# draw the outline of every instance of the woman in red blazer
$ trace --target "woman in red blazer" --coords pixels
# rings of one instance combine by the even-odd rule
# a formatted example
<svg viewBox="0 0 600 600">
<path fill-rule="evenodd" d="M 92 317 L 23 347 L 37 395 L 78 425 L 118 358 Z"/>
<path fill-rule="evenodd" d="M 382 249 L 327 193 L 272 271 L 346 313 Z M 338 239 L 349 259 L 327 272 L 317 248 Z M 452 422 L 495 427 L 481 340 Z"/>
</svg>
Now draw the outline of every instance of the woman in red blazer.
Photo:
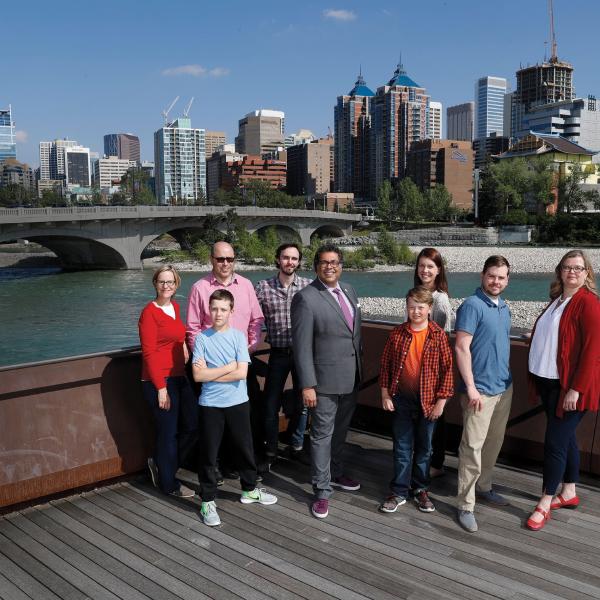
<svg viewBox="0 0 600 600">
<path fill-rule="evenodd" d="M 181 322 L 179 304 L 172 299 L 181 281 L 179 275 L 173 266 L 165 265 L 156 270 L 153 277 L 156 297 L 144 307 L 139 320 L 139 332 L 143 356 L 142 376 L 143 394 L 153 413 L 156 433 L 155 455 L 147 460 L 153 484 L 165 493 L 181 497 L 194 497 L 194 491 L 187 488 L 174 478 L 180 462 L 192 448 L 195 442 L 197 426 L 197 402 L 185 373 L 185 365 L 189 358 L 185 340 L 185 325 Z"/>
<path fill-rule="evenodd" d="M 530 530 L 541 530 L 550 518 L 551 509 L 576 508 L 580 503 L 575 489 L 579 474 L 579 451 L 576 438 L 576 428 L 587 410 L 598 411 L 600 390 L 600 301 L 597 295 L 592 264 L 581 250 L 572 250 L 565 254 L 555 269 L 556 277 L 550 288 L 551 302 L 537 319 L 532 333 L 529 354 L 529 370 L 534 395 L 542 400 L 547 418 L 544 451 L 543 494 L 526 524 Z M 554 497 L 561 482 L 560 492 Z"/>
</svg>

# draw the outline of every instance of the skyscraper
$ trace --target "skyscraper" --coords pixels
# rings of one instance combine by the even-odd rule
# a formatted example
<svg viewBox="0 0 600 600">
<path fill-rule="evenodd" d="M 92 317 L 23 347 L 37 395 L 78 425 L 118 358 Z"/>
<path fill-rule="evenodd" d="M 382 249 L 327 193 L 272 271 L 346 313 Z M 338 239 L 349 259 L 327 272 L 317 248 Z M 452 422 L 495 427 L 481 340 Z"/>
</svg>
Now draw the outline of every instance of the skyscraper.
<svg viewBox="0 0 600 600">
<path fill-rule="evenodd" d="M 309 143 L 295 145 L 288 148 L 287 155 L 287 192 L 292 196 L 322 194 L 330 192 L 331 172 L 331 154 L 334 150 L 334 140 L 329 137 L 313 141 Z"/>
<path fill-rule="evenodd" d="M 374 199 L 381 184 L 386 180 L 395 180 L 403 178 L 405 174 L 407 154 L 412 143 L 427 138 L 427 118 L 430 99 L 425 89 L 409 77 L 402 64 L 398 64 L 397 68 L 389 82 L 385 85 L 378 88 L 376 93 L 371 100 L 371 123 L 369 145 L 369 157 L 370 197 Z"/>
<path fill-rule="evenodd" d="M 284 148 L 284 137 L 285 113 L 281 111 L 263 109 L 259 109 L 249 113 L 239 121 L 239 131 L 238 135 L 235 139 L 235 144 L 236 152 L 254 155 L 261 155 L 273 152 L 280 148 Z"/>
<path fill-rule="evenodd" d="M 225 132 L 221 131 L 208 131 L 208 129 L 205 133 L 205 139 L 206 159 L 210 158 L 215 151 L 220 147 L 226 145 L 226 136 Z"/>
<path fill-rule="evenodd" d="M 79 142 L 67 139 L 57 140 L 51 141 L 42 141 L 39 146 L 40 164 L 40 180 L 55 180 L 53 181 L 65 180 L 65 149 L 77 146 Z"/>
<path fill-rule="evenodd" d="M 173 122 L 166 124 L 154 133 L 154 144 L 156 193 L 159 204 L 166 204 L 170 201 L 178 202 L 182 201 L 195 202 L 205 198 L 206 188 L 205 129 L 192 129 L 190 117 L 180 117 Z"/>
<path fill-rule="evenodd" d="M 443 127 L 442 118 L 442 103 L 440 102 L 430 101 L 429 106 L 428 118 L 427 137 L 429 139 L 441 139 Z"/>
<path fill-rule="evenodd" d="M 334 188 L 336 192 L 352 192 L 358 200 L 369 196 L 368 144 L 370 120 L 370 103 L 374 93 L 366 84 L 364 79 L 360 73 L 350 93 L 337 97 L 337 103 L 334 109 Z"/>
<path fill-rule="evenodd" d="M 479 78 L 475 85 L 475 92 L 474 139 L 484 139 L 495 133 L 502 136 L 504 124 L 504 97 L 507 92 L 508 83 L 505 78 L 489 76 Z"/>
<path fill-rule="evenodd" d="M 72 146 L 64 149 L 65 181 L 68 189 L 80 187 L 91 187 L 90 153 L 89 148 L 78 146 Z"/>
<path fill-rule="evenodd" d="M 139 164 L 140 160 L 140 145 L 139 138 L 133 134 L 123 133 L 116 134 L 108 134 L 104 136 L 104 154 L 107 156 L 117 156 L 119 159 L 135 161 Z"/>
<path fill-rule="evenodd" d="M 448 107 L 446 112 L 447 130 L 447 139 L 451 140 L 466 141 L 473 141 L 474 102 L 468 102 L 462 104 Z"/>
<path fill-rule="evenodd" d="M 12 110 L 10 104 L 8 109 L 0 109 L 0 163 L 7 159 L 16 159 L 16 141 L 15 126 L 12 117 Z"/>
</svg>

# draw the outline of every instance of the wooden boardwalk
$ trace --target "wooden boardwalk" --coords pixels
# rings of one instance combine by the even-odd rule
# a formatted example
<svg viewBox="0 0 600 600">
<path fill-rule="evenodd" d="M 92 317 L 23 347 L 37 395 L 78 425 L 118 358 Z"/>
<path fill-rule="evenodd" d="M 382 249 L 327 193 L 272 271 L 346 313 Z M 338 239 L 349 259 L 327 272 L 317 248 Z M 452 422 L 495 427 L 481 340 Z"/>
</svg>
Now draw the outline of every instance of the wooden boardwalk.
<svg viewBox="0 0 600 600">
<path fill-rule="evenodd" d="M 335 492 L 328 519 L 318 520 L 310 516 L 309 468 L 281 460 L 263 483 L 280 498 L 275 506 L 241 505 L 238 484 L 229 480 L 219 493 L 218 506 L 223 524 L 215 529 L 204 526 L 198 516 L 199 500 L 178 500 L 158 494 L 145 479 L 114 485 L 31 508 L 0 518 L 0 598 L 8 600 L 88 599 L 248 599 L 397 599 L 574 599 L 600 598 L 600 488 L 581 485 L 582 507 L 576 511 L 557 510 L 544 530 L 533 534 L 522 525 L 534 504 L 541 484 L 539 474 L 504 466 L 497 469 L 496 488 L 510 499 L 511 505 L 501 510 L 478 505 L 479 533 L 467 534 L 455 522 L 454 497 L 456 481 L 456 458 L 448 457 L 448 475 L 434 482 L 431 489 L 437 512 L 423 515 L 410 503 L 389 516 L 376 511 L 391 474 L 390 440 L 355 432 L 350 435 L 348 473 L 362 481 L 364 487 L 357 493 Z M 193 475 L 184 479 L 194 486 Z"/>
</svg>

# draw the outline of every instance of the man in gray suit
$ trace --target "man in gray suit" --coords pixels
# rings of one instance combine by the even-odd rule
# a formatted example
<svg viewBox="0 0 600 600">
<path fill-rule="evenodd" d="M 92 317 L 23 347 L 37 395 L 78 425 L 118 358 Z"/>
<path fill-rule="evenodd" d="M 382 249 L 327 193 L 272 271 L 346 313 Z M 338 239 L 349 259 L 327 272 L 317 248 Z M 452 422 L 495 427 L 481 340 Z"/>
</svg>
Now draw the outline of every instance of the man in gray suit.
<svg viewBox="0 0 600 600">
<path fill-rule="evenodd" d="M 342 270 L 343 254 L 337 246 L 327 243 L 317 250 L 314 260 L 314 267 L 317 278 L 294 296 L 291 307 L 292 337 L 293 355 L 304 404 L 311 410 L 311 460 L 312 482 L 315 497 L 311 509 L 314 517 L 323 518 L 328 516 L 329 499 L 333 492 L 332 487 L 353 491 L 360 489 L 360 484 L 343 474 L 342 453 L 348 428 L 355 408 L 358 385 L 361 375 L 361 323 L 360 306 L 355 292 L 351 286 L 338 283 Z"/>
</svg>

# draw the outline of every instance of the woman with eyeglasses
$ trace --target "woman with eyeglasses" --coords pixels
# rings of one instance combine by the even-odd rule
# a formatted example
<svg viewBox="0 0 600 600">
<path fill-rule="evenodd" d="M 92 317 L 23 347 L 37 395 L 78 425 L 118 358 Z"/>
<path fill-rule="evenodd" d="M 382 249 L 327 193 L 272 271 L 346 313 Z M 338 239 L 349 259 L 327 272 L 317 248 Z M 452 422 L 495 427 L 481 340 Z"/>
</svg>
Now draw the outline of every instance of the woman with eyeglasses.
<svg viewBox="0 0 600 600">
<path fill-rule="evenodd" d="M 422 249 L 417 257 L 414 275 L 414 287 L 424 286 L 433 294 L 433 303 L 430 318 L 449 334 L 451 330 L 453 312 L 449 301 L 447 277 L 443 259 L 438 249 L 427 247 Z M 432 478 L 443 476 L 445 473 L 444 469 L 446 438 L 446 425 L 443 413 L 437 420 L 432 441 L 432 453 L 429 473 Z"/>
<path fill-rule="evenodd" d="M 154 456 L 148 459 L 148 466 L 153 484 L 165 493 L 180 497 L 194 497 L 194 491 L 181 484 L 175 477 L 180 461 L 183 461 L 195 443 L 197 424 L 197 402 L 184 370 L 189 356 L 185 340 L 185 326 L 181 319 L 179 305 L 173 298 L 181 282 L 179 275 L 173 265 L 165 265 L 156 270 L 152 279 L 156 294 L 156 298 L 145 306 L 139 320 L 139 332 L 143 356 L 142 376 L 143 394 L 150 407 L 154 418 L 156 435 Z"/>
<path fill-rule="evenodd" d="M 576 438 L 576 428 L 587 410 L 598 411 L 600 387 L 600 300 L 598 299 L 592 265 L 582 250 L 571 250 L 564 255 L 555 270 L 555 278 L 550 287 L 551 302 L 537 319 L 532 332 L 528 361 L 532 395 L 541 400 L 547 417 L 547 423 L 544 446 L 543 494 L 525 526 L 535 531 L 542 529 L 550 518 L 552 509 L 575 508 L 580 504 L 575 488 L 579 477 L 579 451 Z"/>
</svg>

